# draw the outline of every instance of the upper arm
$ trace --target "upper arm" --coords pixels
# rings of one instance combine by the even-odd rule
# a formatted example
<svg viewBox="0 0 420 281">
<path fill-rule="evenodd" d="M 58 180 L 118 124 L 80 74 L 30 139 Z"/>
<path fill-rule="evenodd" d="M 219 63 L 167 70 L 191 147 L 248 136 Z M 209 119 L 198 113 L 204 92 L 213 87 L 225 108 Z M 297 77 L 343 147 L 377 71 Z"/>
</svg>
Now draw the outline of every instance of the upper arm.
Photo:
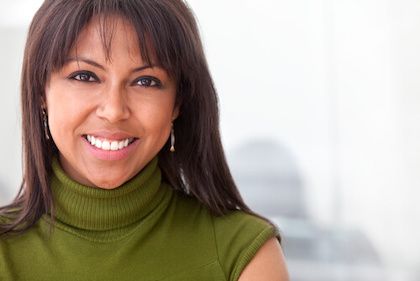
<svg viewBox="0 0 420 281">
<path fill-rule="evenodd" d="M 284 256 L 280 245 L 277 239 L 275 237 L 270 239 L 261 247 L 253 258 L 245 268 L 242 272 L 238 280 L 239 281 L 289 281 L 289 279 L 286 267 Z"/>
</svg>

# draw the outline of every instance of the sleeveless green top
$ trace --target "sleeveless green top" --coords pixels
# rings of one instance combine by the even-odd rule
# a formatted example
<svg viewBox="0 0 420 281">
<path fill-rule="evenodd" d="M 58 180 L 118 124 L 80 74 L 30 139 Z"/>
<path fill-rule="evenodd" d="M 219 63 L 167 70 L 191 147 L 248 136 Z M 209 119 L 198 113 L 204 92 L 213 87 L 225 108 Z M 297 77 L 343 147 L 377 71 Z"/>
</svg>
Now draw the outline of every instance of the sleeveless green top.
<svg viewBox="0 0 420 281">
<path fill-rule="evenodd" d="M 195 199 L 176 192 L 166 183 L 162 181 L 156 157 L 136 176 L 119 188 L 107 190 L 83 186 L 72 180 L 65 174 L 56 160 L 52 163 L 53 171 L 51 184 L 56 210 L 56 221 L 53 230 L 49 232 L 50 222 L 46 214 L 29 230 L 21 236 L 0 237 L 0 280 L 50 281 L 115 281 L 135 280 L 150 281 L 194 281 L 237 280 L 241 272 L 264 243 L 272 237 L 279 236 L 278 229 L 260 219 L 240 211 L 234 211 L 224 216 L 214 216 Z"/>
</svg>

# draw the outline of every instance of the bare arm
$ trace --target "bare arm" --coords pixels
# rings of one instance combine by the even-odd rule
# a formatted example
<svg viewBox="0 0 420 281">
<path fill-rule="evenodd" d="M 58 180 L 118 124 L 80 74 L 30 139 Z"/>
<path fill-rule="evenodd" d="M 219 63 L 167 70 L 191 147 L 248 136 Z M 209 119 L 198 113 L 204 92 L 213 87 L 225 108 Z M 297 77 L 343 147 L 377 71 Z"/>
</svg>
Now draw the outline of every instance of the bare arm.
<svg viewBox="0 0 420 281">
<path fill-rule="evenodd" d="M 238 281 L 289 281 L 289 278 L 287 270 L 283 253 L 280 244 L 276 238 L 272 238 L 265 243 L 259 250 L 255 256 L 245 268 L 239 277 Z"/>
</svg>

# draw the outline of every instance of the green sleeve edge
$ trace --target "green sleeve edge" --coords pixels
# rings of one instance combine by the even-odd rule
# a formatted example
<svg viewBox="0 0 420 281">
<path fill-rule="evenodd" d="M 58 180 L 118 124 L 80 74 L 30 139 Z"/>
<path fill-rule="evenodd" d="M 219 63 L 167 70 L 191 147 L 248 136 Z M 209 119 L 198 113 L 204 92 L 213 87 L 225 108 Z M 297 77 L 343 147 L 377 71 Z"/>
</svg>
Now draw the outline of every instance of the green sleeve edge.
<svg viewBox="0 0 420 281">
<path fill-rule="evenodd" d="M 237 281 L 241 274 L 244 269 L 256 254 L 261 247 L 271 238 L 276 237 L 280 243 L 280 234 L 279 229 L 273 225 L 268 228 L 264 229 L 254 240 L 250 245 L 239 258 L 233 271 L 232 277 L 231 281 Z"/>
</svg>

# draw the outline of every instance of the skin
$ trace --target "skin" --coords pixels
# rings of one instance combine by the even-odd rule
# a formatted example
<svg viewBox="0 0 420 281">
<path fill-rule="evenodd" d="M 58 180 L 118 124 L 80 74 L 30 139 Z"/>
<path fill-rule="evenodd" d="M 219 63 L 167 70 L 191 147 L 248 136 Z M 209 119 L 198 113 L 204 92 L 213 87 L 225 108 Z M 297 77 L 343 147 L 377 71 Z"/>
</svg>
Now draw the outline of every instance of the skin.
<svg viewBox="0 0 420 281">
<path fill-rule="evenodd" d="M 265 243 L 259 250 L 254 257 L 242 272 L 238 280 L 239 281 L 289 281 L 289 278 L 286 265 L 285 260 L 280 244 L 276 238 L 272 238 Z"/>
<path fill-rule="evenodd" d="M 43 106 L 47 109 L 50 133 L 59 151 L 59 160 L 63 169 L 73 180 L 88 186 L 106 189 L 116 188 L 137 174 L 161 149 L 168 139 L 172 122 L 178 117 L 179 109 L 175 108 L 176 84 L 163 68 L 156 66 L 134 70 L 145 65 L 141 57 L 136 34 L 131 25 L 117 18 L 111 45 L 110 59 L 108 61 L 102 46 L 98 22 L 94 19 L 80 34 L 75 48 L 70 52 L 68 63 L 59 71 L 52 73 L 46 89 L 46 101 Z M 271 239 L 260 249 L 241 274 L 239 281 L 289 281 L 281 247 L 276 239 Z M 120 135 L 138 138 L 138 143 L 123 160 L 102 160 L 92 155 L 84 138 L 86 134 L 94 135 L 98 132 L 116 133 Z M 157 87 L 155 81 L 162 86 Z M 146 77 L 151 77 L 156 80 L 151 80 Z"/>
<path fill-rule="evenodd" d="M 100 35 L 98 22 L 96 18 L 81 32 L 74 49 L 70 52 L 68 63 L 60 70 L 52 74 L 46 88 L 46 104 L 51 135 L 59 151 L 59 161 L 64 171 L 74 180 L 84 185 L 106 189 L 112 189 L 118 187 L 138 173 L 162 149 L 170 134 L 172 121 L 178 116 L 178 109 L 174 107 L 176 94 L 176 84 L 164 69 L 157 66 L 147 67 L 141 57 L 136 34 L 132 26 L 117 17 L 111 46 L 110 59 L 106 59 Z M 90 144 L 83 138 L 85 134 L 103 136 L 104 131 L 109 140 L 120 140 L 129 137 L 139 138 L 137 143 L 126 158 L 116 160 L 104 160 L 94 156 L 88 148 Z M 140 70 L 134 70 L 140 67 L 146 67 Z"/>
</svg>

